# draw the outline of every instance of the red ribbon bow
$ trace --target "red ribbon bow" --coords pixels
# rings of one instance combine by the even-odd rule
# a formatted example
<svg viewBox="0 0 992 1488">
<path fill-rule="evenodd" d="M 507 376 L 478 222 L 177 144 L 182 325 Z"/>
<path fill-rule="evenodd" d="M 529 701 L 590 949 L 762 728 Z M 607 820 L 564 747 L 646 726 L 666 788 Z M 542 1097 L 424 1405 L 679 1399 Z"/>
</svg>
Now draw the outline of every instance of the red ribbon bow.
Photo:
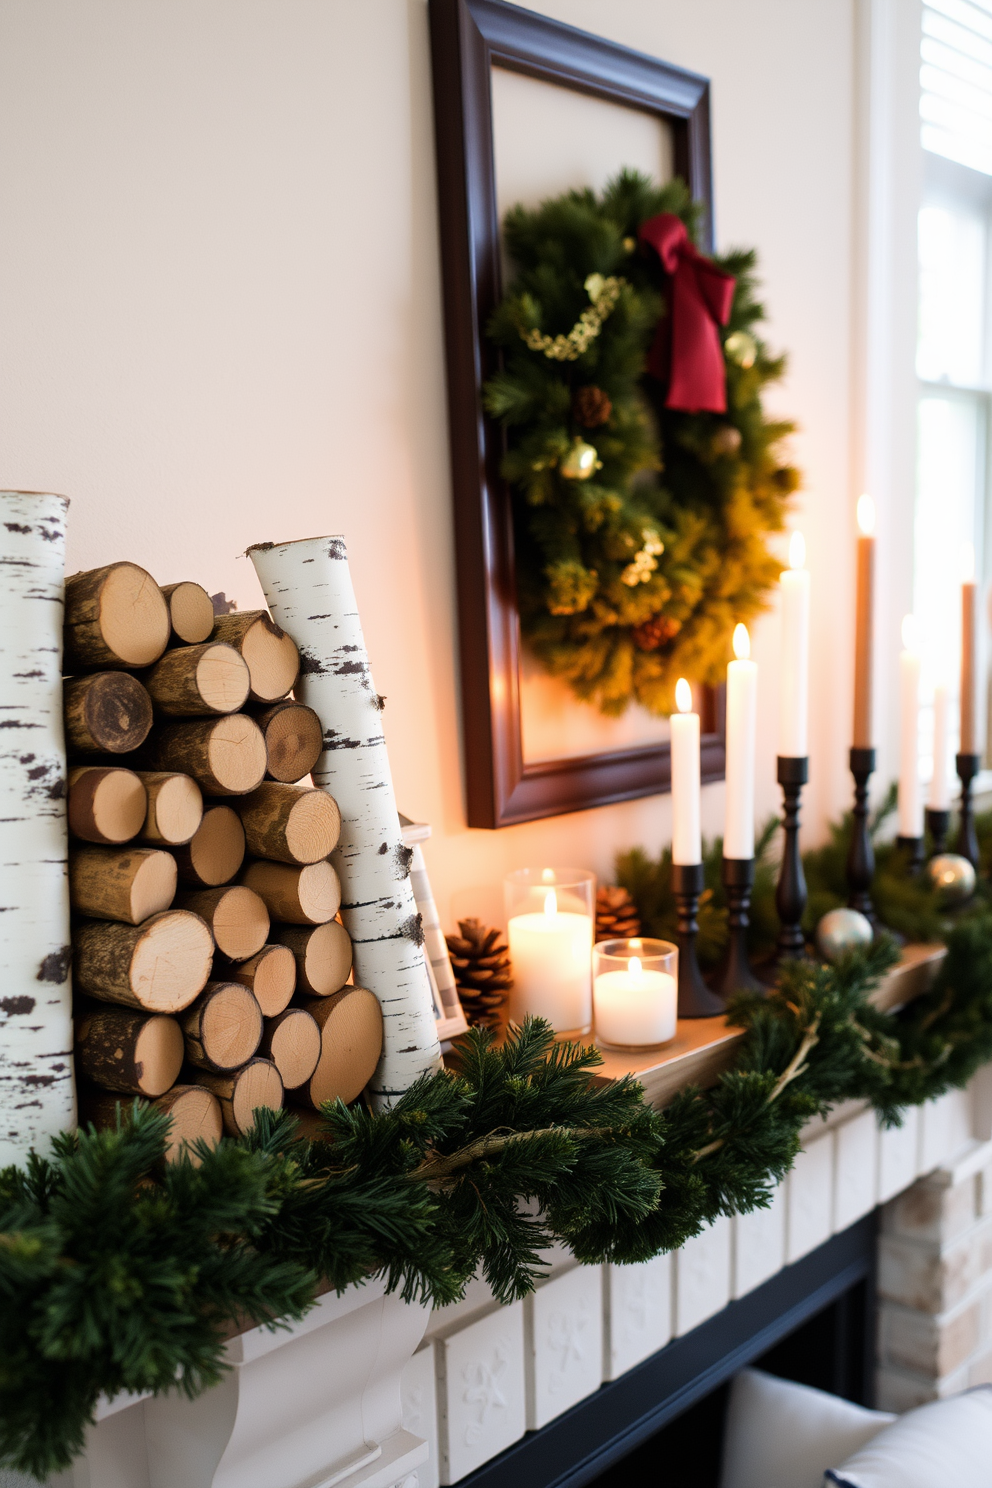
<svg viewBox="0 0 992 1488">
<path fill-rule="evenodd" d="M 729 320 L 736 280 L 699 253 L 689 238 L 685 224 L 674 214 L 662 213 L 644 222 L 639 229 L 639 239 L 654 248 L 672 283 L 670 325 L 668 316 L 660 318 L 648 359 L 648 372 L 668 384 L 665 406 L 672 410 L 726 412 L 725 366 L 719 328 Z"/>
</svg>

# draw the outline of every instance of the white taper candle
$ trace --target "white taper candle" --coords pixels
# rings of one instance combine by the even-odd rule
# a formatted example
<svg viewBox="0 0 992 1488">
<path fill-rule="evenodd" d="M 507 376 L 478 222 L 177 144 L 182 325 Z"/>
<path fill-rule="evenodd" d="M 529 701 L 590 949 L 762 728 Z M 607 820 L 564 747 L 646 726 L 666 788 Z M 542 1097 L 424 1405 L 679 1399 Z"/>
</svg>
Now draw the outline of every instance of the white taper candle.
<svg viewBox="0 0 992 1488">
<path fill-rule="evenodd" d="M 686 679 L 679 678 L 676 688 L 676 703 L 679 711 L 671 716 L 671 779 L 673 811 L 672 862 L 681 865 L 693 865 L 701 862 L 700 733 L 700 716 L 692 710 L 691 687 Z"/>
<path fill-rule="evenodd" d="M 913 616 L 906 616 L 902 628 L 903 648 L 899 660 L 900 734 L 900 763 L 898 785 L 898 830 L 901 837 L 918 838 L 923 835 L 923 806 L 919 767 L 919 691 L 921 659 L 915 645 Z"/>
<path fill-rule="evenodd" d="M 949 810 L 951 801 L 949 724 L 950 718 L 950 694 L 947 682 L 938 682 L 934 689 L 934 722 L 933 769 L 928 796 L 928 806 L 934 810 Z"/>
<path fill-rule="evenodd" d="M 754 856 L 754 792 L 757 695 L 757 664 L 749 659 L 750 643 L 747 628 L 739 623 L 734 631 L 733 642 L 736 659 L 728 664 L 726 703 L 726 786 L 723 855 L 729 859 L 748 859 Z"/>
<path fill-rule="evenodd" d="M 808 692 L 810 604 L 810 573 L 805 567 L 805 542 L 802 533 L 794 532 L 790 541 L 789 558 L 790 567 L 780 574 L 781 610 L 780 723 L 778 755 L 797 759 L 808 755 Z"/>
</svg>

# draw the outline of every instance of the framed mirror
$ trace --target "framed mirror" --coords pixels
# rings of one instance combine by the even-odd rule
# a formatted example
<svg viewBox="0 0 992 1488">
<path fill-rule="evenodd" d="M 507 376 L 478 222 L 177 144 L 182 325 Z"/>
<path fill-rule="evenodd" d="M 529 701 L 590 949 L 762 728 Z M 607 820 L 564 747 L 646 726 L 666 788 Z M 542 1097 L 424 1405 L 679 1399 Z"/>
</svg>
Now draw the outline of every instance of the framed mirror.
<svg viewBox="0 0 992 1488">
<path fill-rule="evenodd" d="M 482 409 L 482 387 L 499 362 L 484 332 L 507 278 L 499 227 L 509 206 L 532 205 L 573 187 L 601 189 L 624 166 L 637 168 L 660 182 L 680 175 L 704 209 L 703 248 L 711 249 L 712 215 L 708 81 L 702 77 L 499 0 L 430 0 L 430 13 L 456 548 L 464 744 L 469 826 L 492 828 L 666 791 L 670 788 L 669 722 L 633 705 L 620 718 L 607 718 L 543 669 L 522 643 L 516 600 L 512 496 L 500 473 L 504 436 Z M 696 697 L 702 716 L 702 777 L 705 783 L 724 777 L 722 688 Z"/>
</svg>

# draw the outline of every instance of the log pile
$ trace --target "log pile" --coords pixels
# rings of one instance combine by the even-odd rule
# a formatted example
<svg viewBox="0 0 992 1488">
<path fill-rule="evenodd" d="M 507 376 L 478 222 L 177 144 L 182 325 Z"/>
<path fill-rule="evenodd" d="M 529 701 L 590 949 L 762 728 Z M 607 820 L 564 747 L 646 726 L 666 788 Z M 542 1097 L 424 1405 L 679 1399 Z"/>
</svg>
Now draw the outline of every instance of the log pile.
<svg viewBox="0 0 992 1488">
<path fill-rule="evenodd" d="M 135 564 L 119 563 L 71 578 L 66 586 L 64 699 L 68 753 L 69 884 L 73 923 L 76 1061 L 81 1117 L 104 1127 L 127 1115 L 134 1099 L 154 1104 L 172 1117 L 171 1158 L 195 1141 L 245 1133 L 259 1107 L 293 1104 L 312 1111 L 327 1099 L 356 1100 L 376 1069 L 383 1044 L 379 999 L 351 981 L 353 946 L 338 916 L 342 888 L 330 859 L 342 823 L 335 800 L 308 779 L 322 749 L 323 729 L 316 713 L 291 696 L 300 672 L 297 645 L 262 611 L 214 616 L 206 590 L 189 581 L 161 587 Z"/>
</svg>

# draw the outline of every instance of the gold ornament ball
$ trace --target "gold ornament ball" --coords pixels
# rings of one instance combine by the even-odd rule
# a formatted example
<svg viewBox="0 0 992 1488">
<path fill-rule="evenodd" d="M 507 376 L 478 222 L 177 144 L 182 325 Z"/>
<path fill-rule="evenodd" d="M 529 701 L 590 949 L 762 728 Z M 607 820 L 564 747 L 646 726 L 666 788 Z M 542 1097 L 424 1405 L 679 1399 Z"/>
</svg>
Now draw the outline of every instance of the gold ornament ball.
<svg viewBox="0 0 992 1488">
<path fill-rule="evenodd" d="M 823 915 L 816 928 L 816 944 L 821 956 L 833 964 L 853 950 L 866 948 L 873 941 L 873 929 L 867 917 L 858 911 L 848 908 L 837 908 Z"/>
<path fill-rule="evenodd" d="M 573 480 L 588 480 L 601 465 L 596 449 L 577 436 L 560 466 L 560 472 L 563 477 Z"/>
<path fill-rule="evenodd" d="M 926 871 L 932 885 L 944 907 L 950 907 L 964 903 L 973 895 L 976 885 L 975 869 L 969 860 L 956 854 L 946 853 L 935 856 L 928 862 Z"/>
<path fill-rule="evenodd" d="M 758 350 L 757 343 L 754 337 L 745 331 L 738 331 L 730 335 L 724 344 L 726 354 L 741 367 L 747 369 L 754 365 Z"/>
</svg>

